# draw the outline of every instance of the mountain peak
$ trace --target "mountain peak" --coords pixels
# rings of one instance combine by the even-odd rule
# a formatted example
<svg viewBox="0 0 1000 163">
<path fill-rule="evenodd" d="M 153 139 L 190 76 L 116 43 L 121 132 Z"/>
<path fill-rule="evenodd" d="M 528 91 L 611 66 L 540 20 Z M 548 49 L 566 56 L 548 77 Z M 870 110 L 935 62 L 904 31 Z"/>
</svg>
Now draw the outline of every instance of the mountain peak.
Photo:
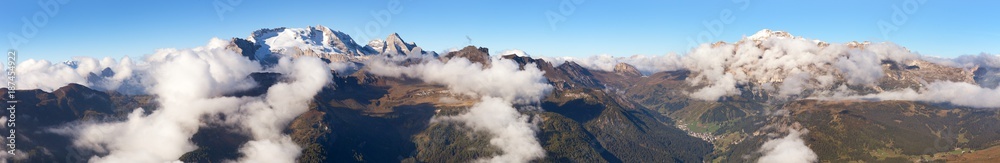
<svg viewBox="0 0 1000 163">
<path fill-rule="evenodd" d="M 388 36 L 387 37 L 385 40 L 387 44 L 401 44 L 414 46 L 416 46 L 411 44 L 413 43 L 406 43 L 401 37 L 398 33 L 393 33 Z"/>
<path fill-rule="evenodd" d="M 315 56 L 321 58 L 338 61 L 343 60 L 349 60 L 353 57 L 368 55 L 374 53 L 357 44 L 348 34 L 321 25 L 302 28 L 288 28 L 284 27 L 272 28 L 267 28 L 254 31 L 247 39 L 254 46 L 240 46 L 241 51 L 243 51 L 245 56 L 254 56 L 250 59 L 258 59 L 264 62 L 270 62 L 277 57 L 274 55 L 305 56 Z"/>
<path fill-rule="evenodd" d="M 616 64 L 613 70 L 615 70 L 613 71 L 622 75 L 629 76 L 642 76 L 641 72 L 635 67 L 629 64 L 625 63 L 620 63 Z"/>
<path fill-rule="evenodd" d="M 380 54 L 393 55 L 401 55 L 422 54 L 426 53 L 419 47 L 413 43 L 408 43 L 404 41 L 398 33 L 392 33 L 384 40 L 371 40 L 365 48 Z"/>
<path fill-rule="evenodd" d="M 431 54 L 436 56 L 437 54 L 433 52 L 426 52 L 412 42 L 405 42 L 398 33 L 392 33 L 383 40 L 379 39 L 372 40 L 363 45 L 358 44 L 352 37 L 347 34 L 322 25 L 317 25 L 304 28 L 288 28 L 284 27 L 260 29 L 253 32 L 247 39 L 250 42 L 241 42 L 231 41 L 232 48 L 253 59 L 262 60 L 262 62 L 271 62 L 276 59 L 275 55 L 304 56 L 314 56 L 334 61 L 354 60 L 366 58 L 362 56 L 382 54 L 389 55 Z"/>
<path fill-rule="evenodd" d="M 395 33 L 395 32 L 391 34 L 387 37 L 386 41 L 387 40 L 397 39 L 402 40 L 398 33 Z"/>
<path fill-rule="evenodd" d="M 322 25 L 317 25 L 314 27 L 310 27 L 321 31 L 332 31 L 332 29 Z"/>
<path fill-rule="evenodd" d="M 795 38 L 794 36 L 789 33 L 785 31 L 775 31 L 768 29 L 763 29 L 750 36 L 746 37 L 748 39 L 758 41 L 765 40 L 773 37 L 780 38 Z"/>
<path fill-rule="evenodd" d="M 489 65 L 491 60 L 488 52 L 488 48 L 483 47 L 467 46 L 460 50 L 447 53 L 444 58 L 444 59 L 448 60 L 456 58 L 456 57 L 465 58 L 472 62 L 475 62 L 483 64 L 485 66 Z"/>
</svg>

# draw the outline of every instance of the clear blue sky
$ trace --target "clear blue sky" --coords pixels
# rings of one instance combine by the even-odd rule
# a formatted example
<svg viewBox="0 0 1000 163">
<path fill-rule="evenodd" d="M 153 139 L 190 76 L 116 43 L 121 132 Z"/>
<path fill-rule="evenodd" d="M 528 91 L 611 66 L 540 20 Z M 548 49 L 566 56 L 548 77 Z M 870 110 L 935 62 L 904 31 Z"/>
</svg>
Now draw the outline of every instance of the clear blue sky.
<svg viewBox="0 0 1000 163">
<path fill-rule="evenodd" d="M 898 11 L 908 19 L 897 24 L 892 21 L 894 5 L 904 9 L 907 0 L 867 1 L 856 0 L 838 1 L 797 1 L 751 0 L 747 8 L 741 8 L 744 2 L 680 0 L 634 1 L 584 0 L 579 5 L 567 5 L 575 9 L 572 13 L 560 14 L 560 3 L 573 4 L 574 0 L 484 0 L 468 1 L 446 0 L 435 1 L 399 0 L 402 8 L 373 38 L 382 38 L 396 31 L 407 41 L 415 42 L 424 49 L 437 51 L 467 45 L 466 36 L 471 37 L 475 45 L 488 47 L 495 51 L 513 48 L 522 49 L 533 55 L 556 56 L 587 56 L 601 54 L 624 56 L 636 54 L 660 55 L 670 52 L 686 53 L 691 47 L 688 38 L 696 40 L 699 33 L 710 30 L 702 22 L 717 20 L 726 9 L 735 17 L 718 35 L 710 34 L 710 40 L 734 41 L 765 28 L 788 31 L 796 35 L 833 42 L 844 42 L 856 40 L 892 41 L 926 55 L 953 56 L 965 54 L 1000 53 L 1000 1 L 955 1 L 929 0 L 916 6 L 916 12 Z M 70 0 L 67 4 L 59 6 L 58 13 L 50 17 L 45 25 L 39 27 L 36 35 L 17 47 L 21 54 L 21 59 L 34 58 L 62 61 L 74 56 L 113 57 L 129 56 L 138 58 L 159 48 L 187 48 L 204 45 L 210 38 L 247 37 L 252 31 L 262 28 L 324 25 L 351 34 L 359 43 L 365 43 L 359 30 L 377 19 L 370 13 L 386 9 L 390 0 L 344 1 L 257 1 L 243 0 L 220 18 L 213 0 L 156 1 L 127 1 L 123 0 L 91 1 Z M 34 15 L 45 12 L 36 0 L 0 1 L 0 41 L 0 48 L 11 49 L 10 34 L 22 34 L 23 18 L 31 20 Z M 549 10 L 565 17 L 553 29 L 547 16 Z M 880 19 L 896 27 L 885 36 L 878 26 Z"/>
</svg>

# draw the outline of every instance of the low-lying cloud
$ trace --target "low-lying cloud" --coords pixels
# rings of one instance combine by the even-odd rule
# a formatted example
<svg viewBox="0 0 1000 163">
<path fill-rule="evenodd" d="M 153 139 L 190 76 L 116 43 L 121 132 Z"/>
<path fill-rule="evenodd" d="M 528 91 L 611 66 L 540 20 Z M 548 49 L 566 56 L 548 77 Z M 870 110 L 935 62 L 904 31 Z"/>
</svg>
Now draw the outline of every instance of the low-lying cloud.
<svg viewBox="0 0 1000 163">
<path fill-rule="evenodd" d="M 67 127 L 75 137 L 74 146 L 95 151 L 107 155 L 91 157 L 90 162 L 159 162 L 174 161 L 182 155 L 197 148 L 189 140 L 202 124 L 201 116 L 211 113 L 215 113 L 225 109 L 236 108 L 242 103 L 242 99 L 231 97 L 220 97 L 223 92 L 246 88 L 254 83 L 247 80 L 246 75 L 261 68 L 253 62 L 231 51 L 195 50 L 186 50 L 164 51 L 151 58 L 151 79 L 156 82 L 148 90 L 156 95 L 160 105 L 158 109 L 147 114 L 144 108 L 135 109 L 124 122 L 86 123 L 80 126 Z"/>
<path fill-rule="evenodd" d="M 809 163 L 818 161 L 818 156 L 806 145 L 804 140 L 800 137 L 808 133 L 808 129 L 790 129 L 788 135 L 784 137 L 766 141 L 758 151 L 765 154 L 756 161 L 760 163 Z"/>
<path fill-rule="evenodd" d="M 155 110 L 149 111 L 139 107 L 129 114 L 126 120 L 118 122 L 84 122 L 71 124 L 51 131 L 72 136 L 74 147 L 97 152 L 100 155 L 91 157 L 89 162 L 175 162 L 180 156 L 197 148 L 190 140 L 199 128 L 209 123 L 231 124 L 243 128 L 252 139 L 239 150 L 246 157 L 235 160 L 241 162 L 294 162 L 301 152 L 301 148 L 282 132 L 291 120 L 308 110 L 308 102 L 331 80 L 330 66 L 317 58 L 310 57 L 288 58 L 281 58 L 275 66 L 266 69 L 260 64 L 232 51 L 226 50 L 218 39 L 213 39 L 207 46 L 190 49 L 164 49 L 146 57 L 150 84 L 146 86 L 148 91 L 157 97 L 160 106 Z M 268 88 L 267 94 L 257 97 L 233 97 L 224 95 L 258 86 L 249 76 L 251 73 L 263 71 L 278 72 L 288 78 Z M 221 114 L 231 117 L 222 122 L 211 122 L 220 120 L 204 118 L 216 114 Z"/>
<path fill-rule="evenodd" d="M 331 79 L 331 74 L 325 63 L 318 58 L 306 57 L 301 57 L 294 60 L 287 58 L 282 58 L 272 70 L 290 76 L 295 81 L 278 83 L 270 87 L 264 97 L 257 98 L 241 107 L 238 111 L 230 113 L 246 128 L 250 130 L 252 140 L 245 145 L 239 150 L 247 157 L 239 159 L 239 162 L 293 162 L 299 156 L 301 148 L 293 142 L 290 137 L 282 132 L 292 120 L 308 110 L 308 104 L 312 99 Z"/>
<path fill-rule="evenodd" d="M 532 66 L 525 66 L 525 70 L 519 70 L 519 65 L 511 60 L 491 58 L 491 67 L 485 69 L 481 63 L 472 62 L 464 58 L 452 59 L 446 62 L 431 58 L 425 58 L 423 63 L 406 66 L 400 66 L 395 63 L 378 60 L 370 62 L 367 66 L 372 74 L 384 76 L 417 78 L 429 83 L 445 85 L 454 92 L 477 96 L 488 96 L 501 98 L 521 103 L 538 101 L 551 90 L 552 86 L 547 84 L 547 79 L 543 76 L 544 72 Z"/>
<path fill-rule="evenodd" d="M 100 60 L 88 57 L 76 57 L 67 62 L 52 62 L 45 60 L 40 60 L 28 59 L 16 65 L 15 69 L 16 77 L 15 83 L 16 89 L 38 89 L 49 92 L 71 83 L 76 83 L 96 89 L 101 90 L 117 90 L 127 79 L 131 79 L 134 76 L 133 71 L 141 71 L 144 67 L 137 65 L 128 57 L 124 57 L 119 61 L 109 58 L 104 58 Z M 111 74 L 106 74 L 105 69 L 110 70 Z M 2 77 L 6 78 L 6 72 Z"/>
<path fill-rule="evenodd" d="M 989 67 L 1000 68 L 1000 54 L 994 54 L 983 53 L 976 55 L 964 55 L 954 58 L 944 58 L 927 56 L 920 58 L 934 63 L 956 67 L 967 68 L 971 68 L 977 66 L 982 66 Z"/>
<path fill-rule="evenodd" d="M 984 88 L 974 84 L 959 82 L 941 81 L 928 84 L 922 89 L 917 90 L 913 89 L 907 89 L 862 95 L 853 95 L 838 97 L 832 97 L 828 100 L 859 99 L 864 100 L 895 100 L 918 101 L 941 103 L 948 103 L 956 105 L 980 108 L 1000 108 L 1000 100 L 996 100 L 1000 95 L 1000 88 Z"/>
<path fill-rule="evenodd" d="M 478 162 L 527 162 L 544 157 L 546 153 L 535 136 L 538 129 L 535 121 L 531 120 L 531 116 L 521 114 L 513 105 L 517 103 L 525 104 L 539 101 L 552 90 L 552 86 L 547 84 L 543 72 L 532 65 L 524 66 L 525 70 L 519 70 L 518 64 L 510 60 L 492 58 L 490 68 L 483 68 L 482 64 L 471 62 L 464 58 L 458 58 L 443 62 L 433 58 L 425 58 L 422 63 L 406 66 L 401 66 L 393 62 L 381 61 L 374 61 L 368 64 L 371 73 L 384 76 L 417 78 L 429 83 L 445 85 L 452 91 L 463 94 L 481 97 L 481 101 L 470 108 L 467 112 L 454 116 L 435 117 L 432 121 L 436 122 L 445 121 L 455 121 L 460 122 L 477 131 L 485 131 L 493 135 L 489 143 L 502 150 L 502 154 L 486 158 L 480 158 Z"/>
<path fill-rule="evenodd" d="M 483 162 L 507 163 L 510 162 L 528 162 L 545 156 L 545 151 L 535 136 L 537 131 L 537 121 L 530 121 L 531 116 L 521 114 L 509 101 L 499 98 L 487 96 L 483 96 L 480 102 L 471 107 L 468 112 L 455 116 L 438 117 L 433 121 L 454 121 L 463 122 L 468 126 L 478 131 L 486 131 L 494 136 L 490 139 L 490 144 L 499 148 L 504 152 L 500 155 L 477 160 Z"/>
</svg>

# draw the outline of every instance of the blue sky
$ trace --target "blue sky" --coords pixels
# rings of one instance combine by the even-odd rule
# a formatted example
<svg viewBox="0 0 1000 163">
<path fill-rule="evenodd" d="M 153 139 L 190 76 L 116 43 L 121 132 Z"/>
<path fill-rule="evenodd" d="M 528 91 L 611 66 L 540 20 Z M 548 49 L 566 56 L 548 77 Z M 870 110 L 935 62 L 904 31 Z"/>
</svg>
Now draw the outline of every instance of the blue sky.
<svg viewBox="0 0 1000 163">
<path fill-rule="evenodd" d="M 691 40 L 734 41 L 765 28 L 787 31 L 795 35 L 832 42 L 844 42 L 856 40 L 891 41 L 926 55 L 951 57 L 965 54 L 1000 53 L 1000 1 L 889 0 L 885 1 L 817 1 L 722 0 L 718 1 L 674 0 L 642 1 L 574 0 L 492 0 L 470 1 L 444 0 L 439 1 L 397 0 L 402 10 L 383 25 L 377 24 L 379 19 L 371 13 L 387 10 L 392 0 L 346 1 L 244 1 L 239 4 L 227 4 L 227 0 L 139 1 L 110 0 L 106 1 L 63 0 L 69 2 L 59 6 L 54 15 L 49 15 L 38 3 L 56 0 L 0 1 L 0 35 L 0 48 L 9 49 L 15 46 L 10 39 L 14 34 L 28 41 L 17 45 L 22 60 L 30 58 L 63 61 L 75 56 L 109 57 L 118 58 L 125 56 L 139 58 L 159 48 L 187 48 L 204 45 L 210 38 L 247 37 L 252 31 L 262 28 L 285 27 L 301 27 L 322 25 L 348 33 L 361 43 L 397 32 L 407 41 L 414 42 L 425 49 L 438 51 L 467 45 L 469 36 L 475 45 L 488 47 L 494 51 L 517 48 L 534 55 L 553 56 L 586 56 L 602 54 L 625 56 L 636 54 L 660 55 L 670 52 L 685 53 L 692 47 Z M 33 37 L 24 37 L 22 17 L 30 22 L 37 15 L 48 20 L 43 26 L 31 22 L 39 28 Z M 381 28 L 366 38 L 363 30 L 371 21 Z M 233 10 L 218 12 L 216 3 L 226 4 Z M 880 20 L 894 28 L 883 30 L 879 27 Z M 721 27 L 704 25 L 727 20 Z M 719 19 L 728 12 L 733 18 Z"/>
</svg>

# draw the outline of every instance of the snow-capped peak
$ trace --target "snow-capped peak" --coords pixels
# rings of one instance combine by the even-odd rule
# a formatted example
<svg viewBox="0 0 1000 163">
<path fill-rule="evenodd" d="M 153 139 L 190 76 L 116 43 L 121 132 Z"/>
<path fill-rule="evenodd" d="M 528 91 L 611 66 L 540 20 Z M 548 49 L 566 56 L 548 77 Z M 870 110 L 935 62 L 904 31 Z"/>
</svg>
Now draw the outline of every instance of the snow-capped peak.
<svg viewBox="0 0 1000 163">
<path fill-rule="evenodd" d="M 759 41 L 765 40 L 773 37 L 782 38 L 795 38 L 794 36 L 787 32 L 783 31 L 773 31 L 769 29 L 764 29 L 752 35 L 747 37 L 746 38 L 750 40 Z"/>
<path fill-rule="evenodd" d="M 370 49 L 376 53 L 390 55 L 399 55 L 422 54 L 427 53 L 415 44 L 406 42 L 400 37 L 398 33 L 392 33 L 384 40 L 374 40 L 368 43 L 367 47 L 364 49 Z"/>
<path fill-rule="evenodd" d="M 389 35 L 386 40 L 388 42 L 404 42 L 401 38 L 398 33 L 393 33 Z"/>
<path fill-rule="evenodd" d="M 386 41 L 381 39 L 374 39 L 376 40 L 372 40 L 367 43 L 366 48 L 373 50 L 379 53 L 383 51 L 386 46 Z"/>
<path fill-rule="evenodd" d="M 264 62 L 271 62 L 280 57 L 279 55 L 292 56 L 313 56 L 330 60 L 331 61 L 338 61 L 364 59 L 369 55 L 378 55 L 380 54 L 389 55 L 431 54 L 436 55 L 436 53 L 424 51 L 413 43 L 408 43 L 403 41 L 399 34 L 393 33 L 384 40 L 377 39 L 370 41 L 363 45 L 359 45 L 348 35 L 340 31 L 333 30 L 324 26 L 320 25 L 319 26 L 303 28 L 285 28 L 285 27 L 266 29 L 261 29 L 253 32 L 247 39 L 252 46 L 247 46 L 241 47 L 244 51 L 248 50 L 253 53 L 253 57 Z M 226 46 L 236 44 L 231 42 Z"/>
<path fill-rule="evenodd" d="M 342 32 L 333 30 L 324 26 L 320 26 L 303 28 L 283 28 L 263 29 L 254 31 L 248 39 L 260 48 L 255 51 L 255 58 L 265 60 L 277 58 L 272 54 L 277 54 L 295 56 L 314 56 L 334 60 L 342 60 L 347 59 L 351 56 L 361 56 L 373 54 L 366 50 L 355 42 L 350 36 Z"/>
<path fill-rule="evenodd" d="M 367 55 L 361 51 L 361 46 L 356 44 L 350 36 L 342 32 L 333 30 L 324 26 L 315 26 L 317 27 L 297 28 L 285 28 L 263 29 L 256 31 L 249 37 L 251 41 L 258 44 L 267 45 L 265 50 L 274 51 L 282 51 L 309 50 L 320 53 L 333 53 L 349 55 Z"/>
</svg>

